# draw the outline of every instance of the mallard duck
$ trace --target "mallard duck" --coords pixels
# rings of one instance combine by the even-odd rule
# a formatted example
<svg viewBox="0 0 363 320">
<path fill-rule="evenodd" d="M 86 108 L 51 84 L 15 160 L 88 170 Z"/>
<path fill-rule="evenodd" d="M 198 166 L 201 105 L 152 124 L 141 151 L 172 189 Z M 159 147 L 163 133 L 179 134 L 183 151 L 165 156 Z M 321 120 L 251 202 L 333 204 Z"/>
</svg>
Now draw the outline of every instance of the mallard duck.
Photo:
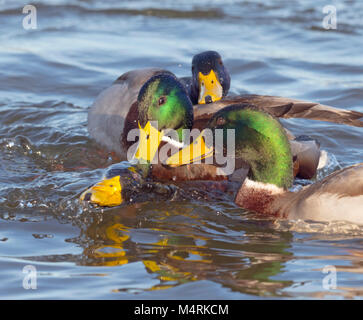
<svg viewBox="0 0 363 320">
<path fill-rule="evenodd" d="M 242 184 L 236 196 L 235 201 L 241 207 L 261 213 L 291 219 L 306 219 L 330 221 L 335 220 L 346 220 L 356 223 L 363 223 L 363 162 L 333 173 L 321 181 L 308 186 L 297 192 L 288 192 L 293 180 L 291 154 L 287 137 L 285 132 L 279 123 L 273 116 L 249 105 L 234 105 L 217 112 L 209 122 L 208 127 L 222 129 L 234 127 L 236 136 L 236 157 L 242 157 L 250 168 L 248 177 Z"/>
<path fill-rule="evenodd" d="M 221 129 L 225 132 L 223 143 L 226 144 L 226 129 L 235 129 L 235 161 L 242 160 L 244 171 L 245 176 L 239 176 L 242 182 L 234 200 L 236 204 L 245 209 L 280 218 L 329 221 L 336 220 L 345 220 L 355 223 L 363 224 L 363 162 L 333 173 L 322 180 L 306 187 L 297 192 L 288 191 L 292 186 L 294 177 L 291 148 L 286 132 L 275 117 L 250 104 L 237 104 L 226 107 L 215 113 L 206 126 L 212 130 Z M 186 160 L 178 170 L 191 170 L 186 164 L 190 160 Z M 216 149 L 214 153 L 209 152 L 204 159 L 215 155 Z M 164 175 L 166 170 L 178 172 L 173 169 L 163 167 Z M 186 146 L 187 153 L 188 155 L 190 146 Z M 166 163 L 171 163 L 171 156 Z M 183 150 L 176 154 L 179 157 Z"/>
<path fill-rule="evenodd" d="M 80 201 L 88 201 L 102 207 L 110 207 L 117 206 L 123 203 L 139 202 L 146 201 L 152 201 L 157 196 L 159 200 L 163 199 L 168 200 L 176 193 L 176 188 L 156 181 L 156 182 L 146 179 L 142 168 L 138 167 L 137 169 L 129 163 L 127 161 L 115 164 L 109 167 L 104 177 L 100 182 L 83 192 L 80 197 Z"/>
<path fill-rule="evenodd" d="M 180 78 L 181 82 L 186 86 L 189 96 L 193 104 L 202 104 L 211 103 L 219 100 L 227 95 L 230 87 L 230 75 L 222 60 L 222 58 L 218 52 L 214 51 L 205 51 L 194 56 L 192 60 L 192 77 L 188 77 Z"/>
<path fill-rule="evenodd" d="M 169 128 L 176 129 L 191 128 L 193 121 L 193 112 L 192 105 L 184 87 L 171 72 L 164 70 L 155 68 L 130 71 L 121 76 L 108 88 L 101 92 L 91 107 L 88 114 L 88 130 L 92 138 L 105 147 L 121 156 L 125 161 L 126 157 L 126 152 L 132 143 L 127 138 L 129 131 L 138 127 L 139 123 L 144 127 L 148 121 L 158 121 L 159 129 Z"/>
</svg>

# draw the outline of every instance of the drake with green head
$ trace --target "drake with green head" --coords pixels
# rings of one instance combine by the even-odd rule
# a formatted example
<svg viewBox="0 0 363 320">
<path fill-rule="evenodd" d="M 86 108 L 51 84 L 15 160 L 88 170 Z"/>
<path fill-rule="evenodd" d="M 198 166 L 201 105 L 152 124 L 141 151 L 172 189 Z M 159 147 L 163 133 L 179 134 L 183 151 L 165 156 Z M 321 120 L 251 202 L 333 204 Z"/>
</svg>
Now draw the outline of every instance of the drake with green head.
<svg viewBox="0 0 363 320">
<path fill-rule="evenodd" d="M 184 87 L 171 72 L 158 69 L 147 69 L 128 72 L 119 78 L 112 86 L 101 93 L 91 107 L 88 114 L 88 129 L 92 137 L 98 142 L 115 152 L 126 161 L 126 152 L 133 142 L 128 140 L 127 137 L 130 130 L 138 128 L 139 124 L 144 127 L 150 121 L 158 121 L 159 130 L 163 130 L 168 128 L 181 130 L 183 128 L 190 128 L 193 123 L 193 110 L 191 102 Z"/>
<path fill-rule="evenodd" d="M 343 220 L 363 224 L 363 163 L 355 165 L 333 173 L 324 179 L 306 187 L 297 192 L 288 191 L 293 182 L 292 157 L 290 145 L 285 131 L 276 118 L 252 105 L 240 104 L 227 107 L 216 113 L 209 122 L 207 127 L 213 130 L 220 129 L 224 130 L 224 137 L 223 144 L 226 145 L 226 130 L 235 129 L 235 159 L 242 159 L 247 166 L 247 177 L 241 179 L 241 185 L 235 197 L 235 203 L 245 209 L 272 216 L 291 219 L 305 219 L 329 221 L 336 220 Z M 211 156 L 210 149 L 206 158 Z"/>
<path fill-rule="evenodd" d="M 175 77 L 171 75 L 162 73 L 151 77 L 141 88 L 138 97 L 138 115 L 137 119 L 142 127 L 145 127 L 149 121 L 157 121 L 159 130 L 173 129 L 177 131 L 181 139 L 182 129 L 191 129 L 193 122 L 193 108 L 190 99 L 186 94 L 185 89 Z"/>
</svg>

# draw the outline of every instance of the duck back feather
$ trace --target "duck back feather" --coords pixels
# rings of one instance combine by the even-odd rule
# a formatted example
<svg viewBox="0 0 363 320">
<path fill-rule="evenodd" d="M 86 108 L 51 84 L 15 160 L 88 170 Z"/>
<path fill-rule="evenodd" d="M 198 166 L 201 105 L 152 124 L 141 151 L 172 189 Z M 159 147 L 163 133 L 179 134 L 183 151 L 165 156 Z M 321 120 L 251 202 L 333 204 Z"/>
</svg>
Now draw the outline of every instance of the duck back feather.
<svg viewBox="0 0 363 320">
<path fill-rule="evenodd" d="M 340 109 L 317 103 L 281 97 L 260 95 L 240 95 L 242 96 L 227 97 L 222 100 L 209 104 L 199 105 L 195 106 L 195 114 L 194 112 L 195 121 L 207 121 L 219 110 L 229 105 L 237 103 L 247 103 L 252 104 L 277 117 L 282 118 L 302 118 L 316 120 L 325 121 L 359 127 L 363 127 L 363 113 L 355 111 Z"/>
</svg>

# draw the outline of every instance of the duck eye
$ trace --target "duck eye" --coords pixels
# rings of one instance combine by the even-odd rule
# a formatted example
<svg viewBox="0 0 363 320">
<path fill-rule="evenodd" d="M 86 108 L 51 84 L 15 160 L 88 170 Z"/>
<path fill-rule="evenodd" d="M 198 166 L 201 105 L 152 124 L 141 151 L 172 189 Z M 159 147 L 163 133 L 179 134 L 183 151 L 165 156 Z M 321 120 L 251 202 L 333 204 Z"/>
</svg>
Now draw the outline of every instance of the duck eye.
<svg viewBox="0 0 363 320">
<path fill-rule="evenodd" d="M 211 80 L 212 85 L 214 82 L 214 80 Z"/>
<path fill-rule="evenodd" d="M 220 58 L 218 61 L 219 65 L 221 65 L 222 67 L 223 63 L 221 59 Z"/>
<path fill-rule="evenodd" d="M 167 97 L 164 96 L 160 97 L 158 101 L 158 105 L 160 106 L 164 104 L 165 104 L 166 100 L 166 98 Z"/>
</svg>

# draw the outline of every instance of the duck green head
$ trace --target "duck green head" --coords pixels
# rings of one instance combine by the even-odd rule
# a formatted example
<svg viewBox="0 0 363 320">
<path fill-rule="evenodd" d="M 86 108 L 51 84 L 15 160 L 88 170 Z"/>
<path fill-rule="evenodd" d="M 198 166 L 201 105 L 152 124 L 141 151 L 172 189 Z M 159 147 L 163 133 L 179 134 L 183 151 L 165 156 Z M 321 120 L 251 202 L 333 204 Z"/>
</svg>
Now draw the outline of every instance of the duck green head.
<svg viewBox="0 0 363 320">
<path fill-rule="evenodd" d="M 223 97 L 226 96 L 230 87 L 230 76 L 228 71 L 223 62 L 219 53 L 215 51 L 205 51 L 194 56 L 192 62 L 192 75 L 191 96 L 192 102 L 202 104 L 214 102 L 219 100 Z"/>
<path fill-rule="evenodd" d="M 278 120 L 271 115 L 261 110 L 254 106 L 246 104 L 236 104 L 222 109 L 213 116 L 207 126 L 213 130 L 218 129 L 235 129 L 235 157 L 243 159 L 250 167 L 249 177 L 255 181 L 272 184 L 285 189 L 291 187 L 293 180 L 292 155 L 289 142 L 284 130 Z M 224 146 L 226 143 L 227 134 L 224 131 Z"/>
<path fill-rule="evenodd" d="M 183 139 L 183 129 L 191 129 L 193 122 L 193 107 L 185 88 L 177 79 L 175 76 L 169 73 L 162 73 L 152 77 L 141 87 L 138 97 L 138 115 L 140 134 L 138 149 L 135 154 L 135 158 L 143 161 L 147 163 L 153 160 L 161 142 L 169 129 L 173 129 L 177 132 L 179 141 Z"/>
<path fill-rule="evenodd" d="M 289 188 L 292 184 L 293 178 L 292 159 L 292 155 L 289 142 L 284 130 L 278 120 L 271 115 L 251 105 L 245 104 L 235 104 L 222 109 L 213 116 L 208 123 L 206 128 L 212 130 L 214 141 L 217 141 L 216 137 L 217 129 L 223 129 L 223 146 L 209 145 L 204 140 L 204 130 L 201 134 L 193 143 L 192 150 L 189 145 L 169 158 L 166 163 L 170 165 L 179 165 L 188 164 L 198 159 L 206 159 L 210 157 L 215 156 L 217 152 L 226 152 L 228 148 L 228 138 L 227 129 L 234 129 L 235 140 L 234 159 L 240 159 L 250 166 L 249 176 L 252 180 L 265 183 L 269 183 L 285 189 Z"/>
<path fill-rule="evenodd" d="M 159 74 L 150 78 L 142 87 L 138 96 L 138 103 L 139 119 L 141 126 L 145 127 L 148 121 L 157 121 L 159 130 L 172 129 L 177 130 L 179 134 L 184 129 L 188 129 L 192 127 L 193 121 L 193 107 L 184 86 L 178 81 L 176 77 L 170 74 Z"/>
</svg>

